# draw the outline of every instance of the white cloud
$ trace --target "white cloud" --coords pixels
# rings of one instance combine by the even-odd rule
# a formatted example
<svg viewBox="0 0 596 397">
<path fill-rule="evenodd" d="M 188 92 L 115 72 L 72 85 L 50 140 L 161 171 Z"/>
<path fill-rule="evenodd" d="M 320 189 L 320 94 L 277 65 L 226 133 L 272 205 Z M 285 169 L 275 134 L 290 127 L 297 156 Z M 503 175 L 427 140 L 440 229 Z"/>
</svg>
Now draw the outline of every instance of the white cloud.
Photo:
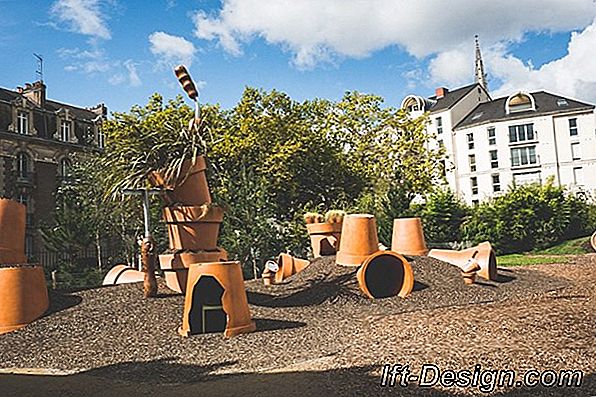
<svg viewBox="0 0 596 397">
<path fill-rule="evenodd" d="M 177 64 L 185 64 L 187 67 L 191 66 L 196 50 L 195 45 L 182 37 L 170 35 L 164 32 L 154 32 L 149 37 L 150 45 L 150 51 L 156 56 L 160 58 L 159 63 L 169 67 L 174 66 Z"/>
<path fill-rule="evenodd" d="M 477 33 L 488 46 L 501 41 L 518 41 L 529 31 L 564 31 L 585 27 L 596 15 L 596 6 L 592 0 L 527 0 L 515 2 L 507 1 L 434 0 L 417 1 L 364 0 L 279 0 L 273 1 L 251 0 L 223 0 L 222 8 L 217 15 L 208 15 L 201 10 L 194 14 L 195 34 L 200 39 L 214 40 L 230 54 L 242 55 L 242 44 L 259 37 L 292 53 L 294 64 L 301 68 L 309 68 L 335 57 L 365 57 L 377 50 L 393 45 L 401 47 L 411 54 L 420 58 L 457 48 L 463 42 L 468 42 Z"/>
<path fill-rule="evenodd" d="M 52 6 L 49 13 L 56 18 L 60 22 L 66 25 L 69 30 L 96 38 L 107 39 L 111 39 L 111 34 L 106 22 L 106 16 L 102 12 L 100 6 L 101 2 L 98 0 L 58 0 Z"/>
<path fill-rule="evenodd" d="M 135 65 L 132 60 L 128 60 L 124 62 L 124 67 L 127 69 L 128 73 L 128 79 L 130 86 L 136 87 L 141 85 L 142 83 L 139 76 Z"/>
<path fill-rule="evenodd" d="M 61 48 L 57 51 L 59 56 L 69 62 L 64 69 L 70 72 L 76 71 L 88 74 L 103 73 L 108 71 L 119 63 L 108 59 L 108 58 L 103 50 L 98 48 L 93 48 L 90 50 L 81 50 L 78 48 L 73 48 L 69 49 L 65 48 Z"/>
</svg>

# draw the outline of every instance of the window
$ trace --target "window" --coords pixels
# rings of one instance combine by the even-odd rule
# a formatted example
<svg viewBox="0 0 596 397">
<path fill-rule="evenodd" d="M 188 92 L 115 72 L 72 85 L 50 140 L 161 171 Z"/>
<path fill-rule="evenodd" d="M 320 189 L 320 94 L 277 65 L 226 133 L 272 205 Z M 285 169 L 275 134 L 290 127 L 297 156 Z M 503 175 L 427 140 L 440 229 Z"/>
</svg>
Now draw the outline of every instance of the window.
<svg viewBox="0 0 596 397">
<path fill-rule="evenodd" d="M 522 166 L 532 164 L 537 164 L 537 159 L 535 151 L 535 146 L 526 146 L 528 147 L 514 148 L 511 149 L 511 161 L 512 167 Z"/>
<path fill-rule="evenodd" d="M 441 117 L 437 117 L 435 120 L 437 128 L 437 132 L 438 134 L 442 134 L 443 130 L 442 122 L 442 118 Z"/>
<path fill-rule="evenodd" d="M 470 172 L 476 172 L 476 159 L 474 154 L 468 156 L 469 158 L 469 162 Z"/>
<path fill-rule="evenodd" d="M 478 184 L 477 177 L 471 177 L 470 180 L 472 194 L 474 195 L 478 194 Z"/>
<path fill-rule="evenodd" d="M 511 96 L 507 99 L 506 104 L 506 114 L 525 111 L 530 110 L 535 110 L 535 105 L 534 98 L 528 93 L 519 92 Z"/>
<path fill-rule="evenodd" d="M 479 205 L 479 201 L 475 199 L 476 200 L 472 200 L 472 205 L 475 207 Z"/>
<path fill-rule="evenodd" d="M 69 142 L 70 140 L 70 136 L 71 122 L 69 121 L 62 121 L 61 124 L 61 140 L 65 142 Z"/>
<path fill-rule="evenodd" d="M 498 159 L 497 150 L 492 150 L 488 153 L 490 154 L 491 168 L 498 168 Z"/>
<path fill-rule="evenodd" d="M 574 160 L 578 160 L 581 159 L 581 154 L 579 141 L 571 144 L 572 159 Z"/>
<path fill-rule="evenodd" d="M 468 133 L 467 136 L 468 148 L 470 149 L 474 149 L 474 138 L 473 133 Z"/>
<path fill-rule="evenodd" d="M 20 193 L 17 199 L 18 202 L 26 206 L 26 226 L 29 226 L 28 227 L 33 225 L 33 215 L 30 210 L 29 205 L 30 202 L 28 194 L 24 193 Z"/>
<path fill-rule="evenodd" d="M 492 180 L 493 192 L 499 192 L 501 191 L 500 184 L 500 179 L 499 174 L 493 174 L 492 176 Z"/>
<path fill-rule="evenodd" d="M 583 180 L 583 171 L 581 167 L 577 167 L 573 169 L 574 184 L 577 185 L 583 185 L 584 181 Z"/>
<path fill-rule="evenodd" d="M 26 153 L 19 153 L 17 156 L 17 174 L 18 178 L 23 179 L 27 179 L 29 174 L 28 169 L 29 165 L 29 161 L 28 157 Z"/>
<path fill-rule="evenodd" d="M 101 128 L 98 128 L 98 147 L 102 149 L 104 148 L 105 144 L 105 135 Z"/>
<path fill-rule="evenodd" d="M 570 136 L 576 136 L 578 135 L 577 120 L 576 118 L 573 118 L 569 119 L 569 130 Z"/>
<path fill-rule="evenodd" d="M 489 145 L 496 145 L 496 134 L 495 129 L 494 127 L 490 127 L 487 129 L 488 135 Z"/>
<path fill-rule="evenodd" d="M 28 116 L 27 112 L 19 111 L 17 117 L 17 132 L 20 134 L 28 134 L 28 127 L 29 125 L 28 120 Z"/>
<path fill-rule="evenodd" d="M 68 158 L 64 158 L 60 161 L 59 168 L 59 175 L 63 178 L 64 178 L 68 177 L 70 166 L 70 161 Z"/>
<path fill-rule="evenodd" d="M 525 124 L 523 125 L 509 126 L 509 137 L 510 143 L 522 142 L 527 141 L 531 141 L 535 139 L 535 134 L 533 130 L 533 124 Z"/>
</svg>

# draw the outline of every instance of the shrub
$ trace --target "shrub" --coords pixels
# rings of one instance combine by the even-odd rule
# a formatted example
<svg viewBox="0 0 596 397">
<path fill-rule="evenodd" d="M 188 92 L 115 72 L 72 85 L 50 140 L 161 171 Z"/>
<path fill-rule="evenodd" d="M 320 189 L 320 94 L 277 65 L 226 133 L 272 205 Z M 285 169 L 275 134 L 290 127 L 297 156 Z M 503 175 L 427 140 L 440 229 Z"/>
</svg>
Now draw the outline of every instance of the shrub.
<svg viewBox="0 0 596 397">
<path fill-rule="evenodd" d="M 438 189 L 427 196 L 425 204 L 413 207 L 414 211 L 422 220 L 425 235 L 425 239 L 429 242 L 433 242 L 438 243 L 460 241 L 461 237 L 460 227 L 469 210 L 465 203 L 460 199 L 449 189 Z"/>
<path fill-rule="evenodd" d="M 463 237 L 475 244 L 486 240 L 490 241 L 499 253 L 524 252 L 532 250 L 545 248 L 566 239 L 588 234 L 590 206 L 585 199 L 565 192 L 565 188 L 553 186 L 552 179 L 542 186 L 535 184 L 511 188 L 506 194 L 481 204 L 474 209 L 462 225 Z"/>
</svg>

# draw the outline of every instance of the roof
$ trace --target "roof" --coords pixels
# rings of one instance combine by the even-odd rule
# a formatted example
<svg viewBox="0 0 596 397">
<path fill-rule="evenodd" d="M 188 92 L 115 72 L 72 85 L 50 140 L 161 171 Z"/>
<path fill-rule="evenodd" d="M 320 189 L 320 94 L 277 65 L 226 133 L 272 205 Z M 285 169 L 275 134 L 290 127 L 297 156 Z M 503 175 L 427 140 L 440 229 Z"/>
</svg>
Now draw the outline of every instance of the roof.
<svg viewBox="0 0 596 397">
<path fill-rule="evenodd" d="M 437 99 L 435 95 L 427 98 L 437 103 L 429 109 L 431 113 L 433 113 L 451 108 L 464 97 L 475 88 L 480 85 L 477 83 L 475 83 L 470 85 L 459 88 L 452 91 L 448 91 L 442 98 Z"/>
<path fill-rule="evenodd" d="M 535 102 L 536 110 L 530 110 L 506 114 L 505 105 L 508 97 L 503 97 L 487 102 L 481 103 L 464 118 L 455 128 L 456 129 L 497 121 L 516 119 L 556 113 L 566 113 L 570 111 L 588 110 L 594 109 L 594 105 L 575 100 L 543 91 L 529 93 L 533 96 Z"/>
<path fill-rule="evenodd" d="M 71 114 L 78 119 L 92 120 L 96 118 L 97 114 L 87 109 L 63 103 L 47 99 L 46 98 L 45 104 L 43 107 L 44 110 L 54 113 L 61 109 L 68 109 Z M 22 97 L 22 95 L 15 91 L 10 90 L 0 87 L 0 101 L 10 102 L 14 100 L 19 97 Z"/>
</svg>

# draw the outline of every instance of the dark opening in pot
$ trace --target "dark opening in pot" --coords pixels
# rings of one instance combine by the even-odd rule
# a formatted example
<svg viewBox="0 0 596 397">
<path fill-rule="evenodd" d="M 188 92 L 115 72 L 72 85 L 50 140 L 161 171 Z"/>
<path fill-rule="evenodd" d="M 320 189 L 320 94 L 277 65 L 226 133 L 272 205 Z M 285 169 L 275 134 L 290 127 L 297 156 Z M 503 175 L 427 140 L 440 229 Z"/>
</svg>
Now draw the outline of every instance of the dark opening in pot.
<svg viewBox="0 0 596 397">
<path fill-rule="evenodd" d="M 370 262 L 365 273 L 365 280 L 371 295 L 375 298 L 383 298 L 397 295 L 399 292 L 403 283 L 404 274 L 403 269 L 403 264 L 400 259 L 389 255 L 383 255 L 376 258 Z"/>
<path fill-rule="evenodd" d="M 198 334 L 214 332 L 222 332 L 226 329 L 227 323 L 227 314 L 223 309 L 222 298 L 224 291 L 224 287 L 212 276 L 201 276 L 199 281 L 195 285 L 193 289 L 192 300 L 192 306 L 189 315 L 189 319 L 190 334 Z"/>
</svg>

